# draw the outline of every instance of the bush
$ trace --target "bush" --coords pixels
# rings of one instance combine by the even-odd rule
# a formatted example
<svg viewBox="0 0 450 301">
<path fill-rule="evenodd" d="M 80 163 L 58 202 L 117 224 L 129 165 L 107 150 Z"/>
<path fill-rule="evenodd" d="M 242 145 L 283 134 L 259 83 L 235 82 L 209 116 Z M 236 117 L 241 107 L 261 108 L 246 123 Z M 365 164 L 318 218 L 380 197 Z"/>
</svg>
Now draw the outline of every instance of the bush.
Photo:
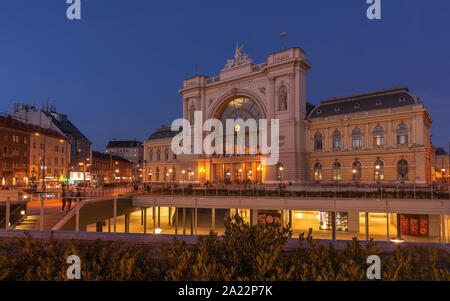
<svg viewBox="0 0 450 301">
<path fill-rule="evenodd" d="M 311 232 L 300 235 L 298 245 L 289 251 L 284 248 L 292 234 L 291 229 L 277 225 L 264 226 L 260 225 L 251 226 L 237 216 L 232 220 L 228 220 L 224 236 L 220 237 L 212 233 L 206 237 L 200 237 L 196 245 L 190 246 L 175 239 L 172 247 L 124 244 L 120 242 L 104 242 L 56 241 L 52 235 L 48 241 L 32 240 L 28 234 L 21 240 L 17 239 L 13 245 L 0 240 L 0 280 L 30 280 L 35 281 L 52 280 L 61 281 L 66 280 L 67 256 L 78 255 L 81 259 L 81 274 L 83 280 L 110 281 L 149 281 L 158 280 L 181 281 L 301 281 L 366 281 L 367 257 L 380 253 L 373 242 L 363 246 L 355 239 L 342 250 L 338 250 L 332 245 L 325 247 L 311 237 Z M 405 247 L 398 247 L 395 253 L 380 255 L 382 262 L 382 279 L 387 281 L 402 280 L 450 280 L 450 266 L 449 255 L 445 250 L 429 247 Z"/>
</svg>

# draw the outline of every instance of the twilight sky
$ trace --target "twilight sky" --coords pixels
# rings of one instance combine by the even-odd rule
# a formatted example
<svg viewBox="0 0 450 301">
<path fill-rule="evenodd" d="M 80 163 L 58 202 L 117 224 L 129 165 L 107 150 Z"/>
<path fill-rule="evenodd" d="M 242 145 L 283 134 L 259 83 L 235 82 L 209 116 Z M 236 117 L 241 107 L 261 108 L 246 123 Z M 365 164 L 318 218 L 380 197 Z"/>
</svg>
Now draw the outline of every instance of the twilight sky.
<svg viewBox="0 0 450 301">
<path fill-rule="evenodd" d="M 235 42 L 244 43 L 244 50 L 255 63 L 263 62 L 270 53 L 281 50 L 283 45 L 278 36 L 286 25 L 289 47 L 299 46 L 305 50 L 312 67 L 307 76 L 307 100 L 317 105 L 321 99 L 344 96 L 405 85 L 424 102 L 434 122 L 432 132 L 434 145 L 448 147 L 450 127 L 450 1 L 431 0 L 382 0 L 382 21 L 371 21 L 366 18 L 367 0 L 279 0 L 275 1 L 233 0 L 222 1 L 192 0 L 151 1 L 147 0 L 82 0 L 82 19 L 71 21 L 66 18 L 66 0 L 2 0 L 0 7 L 0 111 L 11 112 L 13 102 L 34 103 L 40 107 L 46 97 L 56 102 L 57 110 L 66 114 L 93 143 L 94 149 L 103 151 L 110 138 L 144 139 L 161 124 L 169 124 L 181 115 L 181 98 L 177 91 L 181 88 L 183 79 L 194 75 L 196 59 L 199 63 L 200 73 L 209 76 L 217 75 L 234 53 Z"/>
</svg>

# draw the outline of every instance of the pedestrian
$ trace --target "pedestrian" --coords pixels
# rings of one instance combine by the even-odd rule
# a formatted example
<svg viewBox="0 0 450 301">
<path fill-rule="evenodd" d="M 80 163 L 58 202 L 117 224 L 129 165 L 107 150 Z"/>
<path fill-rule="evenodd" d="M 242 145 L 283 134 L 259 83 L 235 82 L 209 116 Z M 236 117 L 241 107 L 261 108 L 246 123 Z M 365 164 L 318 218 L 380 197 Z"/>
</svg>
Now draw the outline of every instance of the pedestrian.
<svg viewBox="0 0 450 301">
<path fill-rule="evenodd" d="M 62 186 L 62 191 L 61 195 L 62 199 L 62 206 L 61 211 L 63 212 L 66 206 L 67 198 L 67 193 L 66 188 L 63 184 Z"/>
<path fill-rule="evenodd" d="M 68 202 L 68 206 L 67 211 L 69 212 L 71 209 L 72 202 L 74 195 L 73 191 L 69 191 L 68 194 L 68 198 L 67 196 Z"/>
</svg>

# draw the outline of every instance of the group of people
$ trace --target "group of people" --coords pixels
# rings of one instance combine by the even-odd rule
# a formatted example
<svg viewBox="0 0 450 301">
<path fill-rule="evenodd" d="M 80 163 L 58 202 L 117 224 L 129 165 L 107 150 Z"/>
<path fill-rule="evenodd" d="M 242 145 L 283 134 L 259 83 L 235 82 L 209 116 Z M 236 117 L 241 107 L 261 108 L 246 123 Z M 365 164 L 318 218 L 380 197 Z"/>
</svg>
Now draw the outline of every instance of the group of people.
<svg viewBox="0 0 450 301">
<path fill-rule="evenodd" d="M 63 213 L 66 209 L 67 212 L 71 210 L 72 202 L 73 200 L 77 201 L 81 199 L 81 191 L 79 187 L 75 187 L 72 189 L 63 185 L 62 188 L 62 195 L 61 193 L 62 199 L 62 206 L 61 210 Z"/>
</svg>

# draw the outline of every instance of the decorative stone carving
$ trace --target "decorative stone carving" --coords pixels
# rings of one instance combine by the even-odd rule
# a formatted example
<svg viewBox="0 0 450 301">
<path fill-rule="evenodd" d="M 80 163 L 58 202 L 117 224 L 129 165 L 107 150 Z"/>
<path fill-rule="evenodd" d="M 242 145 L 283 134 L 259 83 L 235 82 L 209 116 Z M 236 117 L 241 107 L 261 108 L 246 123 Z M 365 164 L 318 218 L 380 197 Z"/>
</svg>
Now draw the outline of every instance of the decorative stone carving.
<svg viewBox="0 0 450 301">
<path fill-rule="evenodd" d="M 262 93 L 264 96 L 266 93 L 266 88 L 264 87 L 260 87 L 259 89 L 260 93 Z"/>
<path fill-rule="evenodd" d="M 240 46 L 240 48 L 237 42 L 236 47 L 235 54 L 233 59 L 228 59 L 226 64 L 225 69 L 227 69 L 235 67 L 249 63 L 251 63 L 251 61 L 246 53 L 242 53 L 243 45 Z"/>
<path fill-rule="evenodd" d="M 278 91 L 278 111 L 286 111 L 288 107 L 287 103 L 288 93 L 286 86 L 285 87 L 284 85 L 280 87 Z"/>
<path fill-rule="evenodd" d="M 214 98 L 210 98 L 209 101 L 209 105 L 212 105 L 213 101 L 214 103 Z"/>
</svg>

